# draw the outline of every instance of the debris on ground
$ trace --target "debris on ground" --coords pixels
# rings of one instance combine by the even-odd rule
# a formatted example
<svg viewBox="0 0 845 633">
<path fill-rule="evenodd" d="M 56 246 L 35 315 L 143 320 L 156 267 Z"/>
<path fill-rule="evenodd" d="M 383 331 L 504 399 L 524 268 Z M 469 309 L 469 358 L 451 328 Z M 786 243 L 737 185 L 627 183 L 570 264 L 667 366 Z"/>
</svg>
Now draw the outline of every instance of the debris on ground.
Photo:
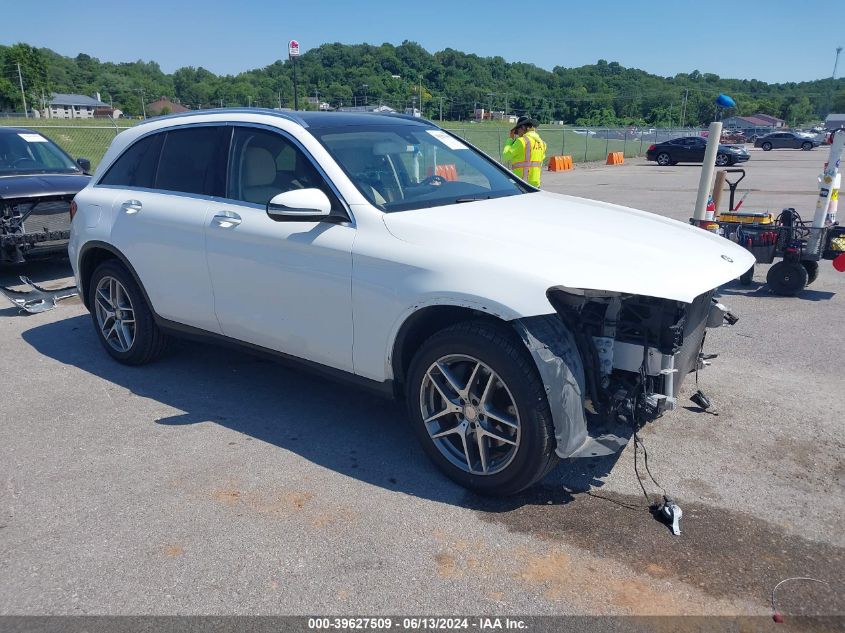
<svg viewBox="0 0 845 633">
<path fill-rule="evenodd" d="M 0 292 L 4 295 L 17 307 L 22 311 L 33 314 L 49 311 L 57 307 L 58 301 L 78 295 L 78 290 L 76 286 L 69 286 L 57 289 L 47 289 L 36 284 L 25 275 L 21 275 L 20 279 L 23 284 L 29 287 L 33 290 L 17 290 L 7 287 L 0 286 Z"/>
</svg>

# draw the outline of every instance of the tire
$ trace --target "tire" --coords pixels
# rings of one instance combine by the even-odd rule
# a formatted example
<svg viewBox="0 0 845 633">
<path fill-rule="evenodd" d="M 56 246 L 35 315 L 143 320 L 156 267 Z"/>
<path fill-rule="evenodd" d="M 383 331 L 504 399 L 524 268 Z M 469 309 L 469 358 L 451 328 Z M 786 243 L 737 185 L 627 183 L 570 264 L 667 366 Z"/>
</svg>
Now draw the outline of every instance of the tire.
<svg viewBox="0 0 845 633">
<path fill-rule="evenodd" d="M 731 158 L 727 154 L 721 153 L 717 153 L 715 160 L 715 166 L 727 166 L 731 164 Z"/>
<path fill-rule="evenodd" d="M 444 474 L 460 485 L 486 495 L 505 496 L 517 493 L 533 485 L 547 475 L 558 462 L 553 421 L 546 394 L 532 357 L 514 330 L 507 325 L 484 321 L 470 321 L 451 326 L 436 333 L 421 346 L 412 360 L 406 385 L 406 400 L 411 424 L 426 453 Z M 441 367 L 445 367 L 457 385 L 463 388 L 465 397 L 451 387 Z M 485 436 L 485 430 L 507 439 L 510 444 Z M 485 447 L 486 463 L 482 461 L 478 435 Z M 445 395 L 455 407 L 450 414 Z M 489 391 L 488 399 L 486 407 L 483 396 Z M 507 425 L 498 421 L 507 419 Z"/>
<path fill-rule="evenodd" d="M 750 285 L 753 281 L 754 269 L 754 264 L 744 273 L 739 277 L 740 284 L 746 286 Z"/>
<path fill-rule="evenodd" d="M 793 296 L 805 288 L 808 282 L 808 273 L 806 268 L 799 262 L 794 262 L 782 261 L 772 265 L 767 274 L 767 283 L 771 291 L 775 294 L 782 296 Z"/>
<path fill-rule="evenodd" d="M 818 278 L 819 268 L 819 263 L 815 261 L 801 261 L 801 263 L 806 270 L 808 275 L 807 285 L 811 284 Z"/>
<path fill-rule="evenodd" d="M 667 166 L 673 163 L 670 155 L 665 152 L 660 152 L 656 158 L 656 162 L 661 166 Z"/>
<path fill-rule="evenodd" d="M 761 147 L 763 150 L 764 151 L 769 151 L 772 149 L 772 145 L 770 142 L 766 142 L 762 144 Z"/>
<path fill-rule="evenodd" d="M 108 260 L 99 265 L 94 272 L 88 285 L 89 301 L 92 319 L 98 339 L 110 356 L 119 362 L 128 365 L 140 365 L 148 363 L 159 357 L 165 350 L 167 339 L 155 323 L 152 312 L 134 278 L 118 260 Z"/>
<path fill-rule="evenodd" d="M 809 151 L 813 149 L 813 144 L 810 142 L 805 142 L 801 145 L 801 149 L 804 151 Z"/>
</svg>

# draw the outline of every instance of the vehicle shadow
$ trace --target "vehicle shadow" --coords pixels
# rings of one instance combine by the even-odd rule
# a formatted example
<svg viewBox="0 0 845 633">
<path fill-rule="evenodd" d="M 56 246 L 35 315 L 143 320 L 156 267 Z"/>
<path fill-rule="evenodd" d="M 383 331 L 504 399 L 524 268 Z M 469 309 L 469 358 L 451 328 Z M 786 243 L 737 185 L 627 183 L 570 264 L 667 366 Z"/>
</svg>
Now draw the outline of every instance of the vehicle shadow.
<svg viewBox="0 0 845 633">
<path fill-rule="evenodd" d="M 37 283 L 43 283 L 48 284 L 54 281 L 59 285 L 64 285 L 65 278 L 72 278 L 72 270 L 68 259 L 65 257 L 31 261 L 21 264 L 10 264 L 6 263 L 0 264 L 0 286 L 11 286 L 20 285 L 19 277 L 23 275 L 27 276 Z"/>
<path fill-rule="evenodd" d="M 748 285 L 742 285 L 738 280 L 734 280 L 720 287 L 718 291 L 719 295 L 732 296 L 768 297 L 774 300 L 801 299 L 807 301 L 828 301 L 835 297 L 836 293 L 828 291 L 821 291 L 805 288 L 792 297 L 785 297 L 775 294 L 770 291 L 765 283 L 753 281 Z"/>
<path fill-rule="evenodd" d="M 120 386 L 141 397 L 159 402 L 183 413 L 137 422 L 171 427 L 177 435 L 181 426 L 210 422 L 295 453 L 320 466 L 376 486 L 449 504 L 500 511 L 548 501 L 550 493 L 558 504 L 572 500 L 572 493 L 603 485 L 601 479 L 609 474 L 619 456 L 566 460 L 543 481 L 543 487 L 492 505 L 490 500 L 469 493 L 443 476 L 429 461 L 407 423 L 403 405 L 358 388 L 331 381 L 286 365 L 241 351 L 187 341 L 175 341 L 166 357 L 149 366 L 129 367 L 116 363 L 102 350 L 87 314 L 35 327 L 24 332 L 22 338 L 39 353 Z"/>
</svg>

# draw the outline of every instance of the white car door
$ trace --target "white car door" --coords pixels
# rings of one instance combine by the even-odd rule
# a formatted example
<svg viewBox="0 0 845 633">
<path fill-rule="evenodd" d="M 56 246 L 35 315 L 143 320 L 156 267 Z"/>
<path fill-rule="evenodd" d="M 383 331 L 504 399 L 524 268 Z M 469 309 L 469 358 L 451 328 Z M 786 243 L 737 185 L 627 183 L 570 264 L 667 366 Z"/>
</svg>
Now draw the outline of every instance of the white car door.
<svg viewBox="0 0 845 633">
<path fill-rule="evenodd" d="M 140 139 L 121 157 L 103 178 L 103 183 L 112 186 L 128 178 L 120 172 L 125 169 L 131 173 L 130 179 L 139 186 L 121 188 L 113 203 L 114 220 L 111 241 L 122 251 L 136 271 L 158 315 L 169 320 L 217 333 L 221 331 L 214 312 L 211 283 L 205 258 L 204 226 L 219 204 L 212 196 L 222 194 L 225 181 L 225 160 L 231 128 L 227 126 L 192 126 L 175 129 Z M 133 173 L 131 161 L 141 161 Z"/>
<path fill-rule="evenodd" d="M 320 187 L 339 206 L 340 202 L 311 161 L 294 141 L 280 132 L 256 127 L 235 127 L 229 161 L 227 201 L 221 210 L 208 219 L 205 229 L 207 260 L 213 286 L 215 312 L 225 336 L 347 371 L 352 371 L 352 316 L 351 299 L 352 245 L 356 229 L 348 222 L 275 221 L 266 214 L 266 204 L 276 194 L 298 188 Z"/>
</svg>

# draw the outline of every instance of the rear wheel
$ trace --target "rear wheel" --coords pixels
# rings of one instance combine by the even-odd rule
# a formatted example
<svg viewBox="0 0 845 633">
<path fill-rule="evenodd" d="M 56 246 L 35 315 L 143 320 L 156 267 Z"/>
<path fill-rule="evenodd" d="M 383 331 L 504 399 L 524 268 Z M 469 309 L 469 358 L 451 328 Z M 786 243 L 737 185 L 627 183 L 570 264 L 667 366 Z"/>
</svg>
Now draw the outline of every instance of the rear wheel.
<svg viewBox="0 0 845 633">
<path fill-rule="evenodd" d="M 772 144 L 769 142 L 764 142 L 761 146 L 761 147 L 763 150 L 764 151 L 770 151 L 772 148 Z"/>
<path fill-rule="evenodd" d="M 656 160 L 657 163 L 662 166 L 667 166 L 673 163 L 670 155 L 666 152 L 662 152 L 657 155 Z"/>
<path fill-rule="evenodd" d="M 754 268 L 753 264 L 748 270 L 739 277 L 739 280 L 741 284 L 746 286 L 751 284 L 753 280 Z"/>
<path fill-rule="evenodd" d="M 819 268 L 819 263 L 815 261 L 802 261 L 801 263 L 806 270 L 808 275 L 807 285 L 811 284 L 818 278 Z"/>
<path fill-rule="evenodd" d="M 106 351 L 115 359 L 127 365 L 141 365 L 152 361 L 163 353 L 167 339 L 154 322 L 152 312 L 135 280 L 122 264 L 115 260 L 109 260 L 99 265 L 93 274 L 89 283 L 89 306 L 98 338 Z"/>
<path fill-rule="evenodd" d="M 808 282 L 808 273 L 806 268 L 799 262 L 781 261 L 771 266 L 767 275 L 767 283 L 772 292 L 781 296 L 793 296 L 805 288 Z"/>
<path fill-rule="evenodd" d="M 463 323 L 441 330 L 424 343 L 412 360 L 406 387 L 408 413 L 414 430 L 427 454 L 446 475 L 463 486 L 485 494 L 510 495 L 529 487 L 544 477 L 556 464 L 554 427 L 546 394 L 531 356 L 514 331 L 506 325 L 483 321 Z"/>
</svg>

